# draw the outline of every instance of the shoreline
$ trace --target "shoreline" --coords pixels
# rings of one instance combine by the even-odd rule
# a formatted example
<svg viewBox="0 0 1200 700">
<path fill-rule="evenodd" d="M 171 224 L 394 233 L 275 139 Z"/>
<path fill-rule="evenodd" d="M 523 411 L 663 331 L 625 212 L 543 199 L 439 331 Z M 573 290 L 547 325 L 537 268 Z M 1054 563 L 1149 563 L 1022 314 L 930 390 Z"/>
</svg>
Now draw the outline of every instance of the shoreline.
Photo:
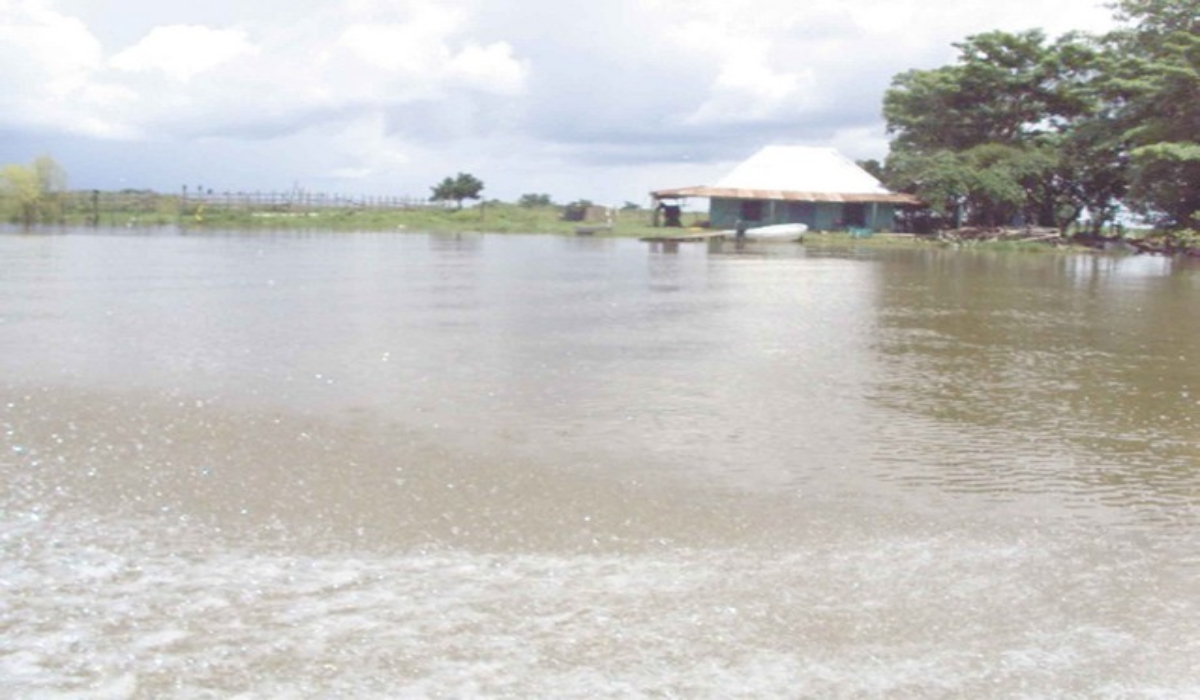
<svg viewBox="0 0 1200 700">
<path fill-rule="evenodd" d="M 460 210 L 424 210 L 381 212 L 342 210 L 314 212 L 218 212 L 197 221 L 173 215 L 125 216 L 115 213 L 104 214 L 98 224 L 73 217 L 60 225 L 40 225 L 27 229 L 15 224 L 0 224 L 0 230 L 12 232 L 60 232 L 65 229 L 114 230 L 149 230 L 168 227 L 184 234 L 205 232 L 406 233 L 586 236 L 597 239 L 660 237 L 668 233 L 703 232 L 710 230 L 699 226 L 675 228 L 656 227 L 649 223 L 649 213 L 643 210 L 618 211 L 611 226 L 561 220 L 557 207 L 527 209 L 504 203 Z M 1200 257 L 1200 238 L 1188 232 L 1120 238 L 1065 237 L 1057 235 L 1029 235 L 1023 230 L 1014 229 L 997 235 L 971 235 L 978 232 L 944 231 L 933 235 L 883 231 L 864 237 L 843 231 L 809 231 L 801 239 L 801 244 L 817 248 L 867 247 L 939 248 L 1021 252 L 1063 252 L 1132 255 L 1148 254 L 1175 257 Z M 794 241 L 773 241 L 764 244 L 779 245 Z"/>
</svg>

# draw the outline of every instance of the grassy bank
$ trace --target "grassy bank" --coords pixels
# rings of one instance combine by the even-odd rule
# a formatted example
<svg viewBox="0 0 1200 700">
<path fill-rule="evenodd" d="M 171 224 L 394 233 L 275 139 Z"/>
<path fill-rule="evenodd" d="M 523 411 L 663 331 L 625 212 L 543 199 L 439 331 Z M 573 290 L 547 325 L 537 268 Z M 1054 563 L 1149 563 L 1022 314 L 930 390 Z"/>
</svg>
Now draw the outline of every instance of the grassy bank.
<svg viewBox="0 0 1200 700">
<path fill-rule="evenodd" d="M 293 212 L 284 211 L 274 212 L 231 210 L 203 210 L 181 218 L 179 224 L 192 228 L 300 229 L 344 231 L 411 231 L 573 234 L 579 226 L 596 226 L 604 222 L 577 222 L 563 221 L 559 207 L 524 207 L 503 203 L 491 203 L 459 210 L 451 209 L 426 208 L 403 210 L 378 210 L 334 209 Z M 650 224 L 650 213 L 643 210 L 617 212 L 610 235 L 627 236 L 645 236 L 656 230 Z"/>
<path fill-rule="evenodd" d="M 226 194 L 185 197 L 148 191 L 95 192 L 73 191 L 44 197 L 30 212 L 13 199 L 0 193 L 0 220 L 21 226 L 22 222 L 45 225 L 114 227 L 141 227 L 175 225 L 191 229 L 278 229 L 282 230 L 381 231 L 414 230 L 458 232 L 541 233 L 573 233 L 579 226 L 605 223 L 563 221 L 561 206 L 526 207 L 503 202 L 487 202 L 459 210 L 424 201 L 395 198 L 335 201 L 325 197 L 284 194 Z M 612 234 L 638 236 L 652 232 L 649 210 L 616 211 Z"/>
<path fill-rule="evenodd" d="M 564 220 L 562 206 L 525 207 L 510 203 L 490 202 L 460 209 L 418 203 L 411 206 L 300 206 L 293 203 L 275 203 L 270 206 L 215 206 L 199 201 L 150 192 L 96 193 L 77 192 L 56 200 L 52 220 L 61 225 L 115 227 L 179 226 L 191 230 L 207 230 L 414 231 L 546 234 L 573 235 L 583 226 L 592 229 L 592 235 L 614 237 L 648 237 L 683 233 L 687 230 L 652 227 L 650 210 L 630 209 L 614 211 L 611 228 L 605 228 L 606 221 L 575 222 Z M 805 236 L 805 244 L 817 248 L 942 246 L 1015 251 L 1081 250 L 1097 249 L 1177 255 L 1200 256 L 1200 234 L 1193 231 L 1151 233 L 1118 241 L 1059 238 L 1054 232 L 1028 241 L 1028 233 L 1013 229 L 999 238 L 980 239 L 968 231 L 951 231 L 932 237 L 897 234 L 878 234 L 863 238 L 843 232 L 811 232 Z M 12 204 L 0 201 L 0 211 L 6 220 L 16 221 Z M 684 225 L 699 224 L 704 214 L 685 213 Z"/>
<path fill-rule="evenodd" d="M 526 207 L 505 203 L 490 203 L 462 209 L 423 208 L 404 210 L 379 210 L 333 209 L 302 212 L 269 212 L 237 210 L 208 210 L 179 220 L 184 227 L 199 229 L 368 231 L 461 232 L 574 235 L 581 226 L 593 229 L 604 226 L 605 222 L 575 222 L 563 220 L 561 207 Z M 928 237 L 905 234 L 879 234 L 863 237 L 844 232 L 809 232 L 804 239 L 806 245 L 821 248 L 869 247 L 907 247 L 937 245 L 966 245 L 994 249 L 1037 251 L 1055 248 L 1044 242 L 949 242 Z M 651 223 L 651 212 L 639 209 L 615 211 L 611 229 L 593 230 L 591 235 L 602 237 L 655 237 L 682 234 L 694 229 L 654 227 Z M 685 224 L 699 223 L 702 215 L 685 215 Z"/>
</svg>

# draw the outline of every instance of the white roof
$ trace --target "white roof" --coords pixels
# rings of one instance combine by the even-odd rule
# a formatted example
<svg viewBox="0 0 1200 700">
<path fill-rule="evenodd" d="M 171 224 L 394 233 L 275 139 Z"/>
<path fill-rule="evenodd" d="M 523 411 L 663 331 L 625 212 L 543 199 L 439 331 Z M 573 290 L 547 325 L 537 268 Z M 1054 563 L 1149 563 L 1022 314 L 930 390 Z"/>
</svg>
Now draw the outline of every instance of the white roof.
<svg viewBox="0 0 1200 700">
<path fill-rule="evenodd" d="M 768 145 L 738 166 L 713 186 L 719 189 L 754 190 L 774 190 L 791 192 L 888 195 L 889 191 L 874 177 L 833 148 L 780 145 Z"/>
</svg>

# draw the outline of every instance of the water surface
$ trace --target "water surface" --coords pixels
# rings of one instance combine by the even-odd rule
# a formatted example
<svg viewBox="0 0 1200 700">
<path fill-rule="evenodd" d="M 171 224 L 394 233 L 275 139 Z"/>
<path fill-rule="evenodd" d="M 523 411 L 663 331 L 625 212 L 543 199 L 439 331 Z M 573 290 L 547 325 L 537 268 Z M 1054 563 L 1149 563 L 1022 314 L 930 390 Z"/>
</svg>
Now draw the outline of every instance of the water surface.
<svg viewBox="0 0 1200 700">
<path fill-rule="evenodd" d="M 1191 697 L 1200 692 L 1200 314 L 1200 267 L 1173 259 L 873 249 L 826 251 L 776 244 L 686 246 L 664 251 L 636 241 L 537 236 L 71 232 L 52 235 L 0 234 L 0 466 L 5 486 L 0 502 L 0 684 L 26 697 L 465 697 Z"/>
</svg>

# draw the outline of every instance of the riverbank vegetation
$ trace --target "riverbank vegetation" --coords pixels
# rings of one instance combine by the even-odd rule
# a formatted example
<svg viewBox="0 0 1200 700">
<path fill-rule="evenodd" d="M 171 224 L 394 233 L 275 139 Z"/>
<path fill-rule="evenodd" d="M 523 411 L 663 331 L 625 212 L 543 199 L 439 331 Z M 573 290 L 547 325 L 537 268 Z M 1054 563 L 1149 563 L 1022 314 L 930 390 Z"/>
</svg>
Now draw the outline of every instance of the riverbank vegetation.
<svg viewBox="0 0 1200 700">
<path fill-rule="evenodd" d="M 517 204 L 491 200 L 460 208 L 455 200 L 420 200 L 404 198 L 335 198 L 300 192 L 268 193 L 200 193 L 164 194 L 149 190 L 97 191 L 39 190 L 23 173 L 33 171 L 22 166 L 20 195 L 0 185 L 0 221 L 18 225 L 126 227 L 174 226 L 189 229 L 293 229 L 347 231 L 414 231 L 572 234 L 583 228 L 593 235 L 643 236 L 662 230 L 651 227 L 651 212 L 631 204 L 611 209 L 593 206 L 587 201 L 558 206 L 546 195 L 523 195 Z M 695 214 L 688 223 L 697 223 L 701 217 Z"/>
<path fill-rule="evenodd" d="M 459 209 L 456 205 L 398 198 L 381 201 L 346 201 L 287 193 L 248 195 L 243 193 L 168 195 L 146 190 L 127 190 L 116 192 L 51 190 L 19 200 L 11 196 L 0 196 L 0 216 L 9 223 L 60 226 L 135 227 L 173 226 L 188 230 L 222 230 L 403 231 L 572 234 L 625 237 L 651 237 L 680 231 L 653 226 L 651 211 L 628 202 L 619 208 L 596 207 L 586 200 L 558 206 L 546 194 L 522 195 L 516 204 L 492 200 Z M 1035 249 L 1077 247 L 1171 254 L 1200 255 L 1200 235 L 1190 230 L 1125 231 L 1119 240 L 1089 235 L 1084 228 L 1072 227 L 1065 232 L 1054 228 L 967 226 L 937 229 L 925 234 L 879 234 L 866 238 L 846 232 L 811 232 L 804 239 L 812 246 L 882 246 L 928 244 L 956 246 L 981 245 L 1011 249 Z M 704 213 L 684 213 L 683 227 L 701 231 L 708 225 Z"/>
<path fill-rule="evenodd" d="M 312 209 L 281 207 L 274 211 L 259 211 L 239 209 L 207 209 L 197 216 L 184 217 L 180 224 L 190 227 L 265 229 L 292 228 L 338 230 L 463 232 L 557 234 L 571 234 L 584 229 L 592 235 L 641 236 L 663 231 L 652 227 L 650 211 L 632 208 L 607 210 L 603 218 L 584 221 L 573 220 L 567 216 L 571 207 L 551 205 L 529 206 L 492 200 L 469 207 L 415 206 L 391 209 L 377 209 L 353 206 L 325 209 Z"/>
<path fill-rule="evenodd" d="M 929 204 L 928 228 L 991 228 L 1016 224 L 1075 232 L 1080 237 L 1100 238 L 1119 230 L 1133 215 L 1160 232 L 1170 246 L 1186 246 L 1196 237 L 1189 229 L 1200 228 L 1200 31 L 1200 0 L 1121 0 L 1114 5 L 1121 28 L 1101 37 L 1072 33 L 1051 42 L 1041 31 L 984 33 L 960 42 L 957 62 L 931 70 L 912 70 L 897 75 L 884 98 L 884 114 L 892 139 L 889 156 L 877 173 L 893 189 L 914 194 Z"/>
<path fill-rule="evenodd" d="M 36 224 L 55 223 L 66 218 L 68 205 L 67 180 L 65 170 L 49 156 L 40 156 L 27 165 L 8 164 L 0 168 L 0 206 L 7 220 L 27 227 Z"/>
</svg>

